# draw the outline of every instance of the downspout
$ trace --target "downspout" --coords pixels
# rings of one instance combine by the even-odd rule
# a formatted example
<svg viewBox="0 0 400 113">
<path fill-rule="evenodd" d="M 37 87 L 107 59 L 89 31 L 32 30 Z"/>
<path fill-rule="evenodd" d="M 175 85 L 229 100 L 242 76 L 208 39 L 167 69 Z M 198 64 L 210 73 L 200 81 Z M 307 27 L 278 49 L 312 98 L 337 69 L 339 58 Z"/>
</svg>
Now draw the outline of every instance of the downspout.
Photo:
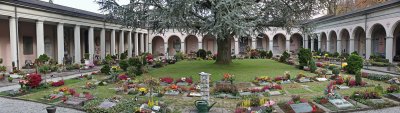
<svg viewBox="0 0 400 113">
<path fill-rule="evenodd" d="M 17 51 L 16 52 L 17 56 L 17 60 L 15 64 L 15 67 L 16 65 L 17 69 L 21 69 L 19 67 L 19 33 L 18 29 L 19 29 L 18 23 L 18 19 L 17 8 L 16 4 L 14 4 L 14 9 L 15 13 L 14 11 L 15 15 L 14 13 L 16 24 L 16 41 Z"/>
</svg>

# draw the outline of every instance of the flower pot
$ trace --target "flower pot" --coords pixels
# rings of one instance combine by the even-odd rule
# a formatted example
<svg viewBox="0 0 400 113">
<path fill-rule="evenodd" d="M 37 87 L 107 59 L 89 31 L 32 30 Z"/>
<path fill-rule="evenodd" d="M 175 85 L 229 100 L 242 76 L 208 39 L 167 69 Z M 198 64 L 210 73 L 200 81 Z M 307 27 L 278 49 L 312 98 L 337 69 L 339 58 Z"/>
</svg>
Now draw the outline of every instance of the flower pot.
<svg viewBox="0 0 400 113">
<path fill-rule="evenodd" d="M 48 107 L 46 107 L 46 109 L 47 113 L 56 113 L 56 107 L 52 106 Z"/>
</svg>

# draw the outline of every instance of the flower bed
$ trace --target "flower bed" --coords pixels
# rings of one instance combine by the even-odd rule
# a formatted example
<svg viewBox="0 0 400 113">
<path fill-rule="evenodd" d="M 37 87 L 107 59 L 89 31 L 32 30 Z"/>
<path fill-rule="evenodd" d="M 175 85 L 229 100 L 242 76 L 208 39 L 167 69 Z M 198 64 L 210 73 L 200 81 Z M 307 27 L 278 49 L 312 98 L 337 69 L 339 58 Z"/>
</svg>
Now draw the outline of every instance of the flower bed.
<svg viewBox="0 0 400 113">
<path fill-rule="evenodd" d="M 395 104 L 387 100 L 382 98 L 380 93 L 379 93 L 376 91 L 364 90 L 366 91 L 356 91 L 352 94 L 350 98 L 356 101 L 371 107 L 376 108 L 382 108 L 395 106 Z"/>
<path fill-rule="evenodd" d="M 294 95 L 293 97 L 292 95 L 292 100 L 289 101 L 285 103 L 285 102 L 278 103 L 278 106 L 284 111 L 282 112 L 289 113 L 295 113 L 295 109 L 294 111 L 290 105 L 294 104 L 307 103 L 312 107 L 311 111 L 309 112 L 316 113 L 324 113 L 325 111 L 320 108 L 319 108 L 314 104 L 312 102 L 308 102 L 308 100 L 300 98 L 300 96 L 298 96 Z"/>
</svg>

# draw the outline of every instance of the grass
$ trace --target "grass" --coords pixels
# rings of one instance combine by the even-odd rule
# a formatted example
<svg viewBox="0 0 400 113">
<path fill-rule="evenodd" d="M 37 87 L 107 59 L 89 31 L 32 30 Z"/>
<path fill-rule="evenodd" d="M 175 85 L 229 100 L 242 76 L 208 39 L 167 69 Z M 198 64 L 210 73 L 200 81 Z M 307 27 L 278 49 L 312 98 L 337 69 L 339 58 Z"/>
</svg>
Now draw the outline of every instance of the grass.
<svg viewBox="0 0 400 113">
<path fill-rule="evenodd" d="M 301 72 L 307 75 L 314 75 L 314 74 L 304 71 L 298 69 L 293 66 L 284 64 L 273 60 L 259 59 L 246 59 L 244 60 L 233 60 L 233 63 L 229 65 L 218 65 L 214 64 L 214 61 L 181 61 L 176 64 L 167 66 L 159 69 L 152 70 L 146 74 L 155 77 L 166 77 L 166 76 L 174 78 L 187 77 L 193 77 L 194 80 L 199 80 L 198 73 L 202 72 L 211 73 L 211 80 L 216 81 L 223 79 L 223 74 L 228 73 L 235 75 L 236 81 L 241 82 L 248 82 L 253 81 L 255 77 L 260 76 L 267 76 L 274 77 L 279 75 L 283 75 L 285 71 L 288 71 L 294 76 Z"/>
</svg>

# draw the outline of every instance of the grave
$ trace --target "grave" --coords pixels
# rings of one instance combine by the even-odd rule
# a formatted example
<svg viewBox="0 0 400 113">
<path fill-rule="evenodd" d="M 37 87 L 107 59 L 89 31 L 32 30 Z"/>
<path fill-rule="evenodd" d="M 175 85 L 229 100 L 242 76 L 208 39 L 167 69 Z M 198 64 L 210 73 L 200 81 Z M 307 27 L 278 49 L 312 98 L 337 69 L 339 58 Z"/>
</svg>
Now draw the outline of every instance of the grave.
<svg viewBox="0 0 400 113">
<path fill-rule="evenodd" d="M 179 91 L 171 90 L 169 90 L 165 92 L 165 95 L 174 96 L 175 96 L 179 95 Z"/>
<path fill-rule="evenodd" d="M 342 85 L 338 85 L 337 88 L 340 89 L 344 90 L 345 89 L 349 89 L 350 87 Z"/>
<path fill-rule="evenodd" d="M 106 100 L 104 101 L 97 107 L 106 109 L 111 108 L 117 104 L 113 102 L 108 101 L 110 100 Z"/>
<path fill-rule="evenodd" d="M 393 94 L 388 94 L 393 98 L 394 98 L 398 100 L 400 100 L 400 93 L 391 93 Z"/>
<path fill-rule="evenodd" d="M 201 93 L 197 92 L 190 92 L 188 96 L 193 97 L 201 97 L 202 96 Z"/>
<path fill-rule="evenodd" d="M 329 70 L 330 71 L 327 71 L 326 75 L 332 75 L 333 73 L 333 72 Z"/>
<path fill-rule="evenodd" d="M 312 108 L 309 103 L 301 103 L 297 104 L 290 104 L 290 106 L 293 110 L 295 113 L 300 113 L 311 112 L 312 110 Z"/>
<path fill-rule="evenodd" d="M 253 94 L 250 92 L 240 92 L 239 95 L 242 96 L 248 96 Z"/>
<path fill-rule="evenodd" d="M 281 92 L 279 91 L 270 91 L 269 94 L 270 96 L 274 96 L 281 95 Z"/>
<path fill-rule="evenodd" d="M 387 102 L 383 99 L 369 99 L 370 102 L 374 104 L 382 104 Z"/>
<path fill-rule="evenodd" d="M 285 80 L 287 81 L 282 81 L 281 84 L 290 84 L 292 82 L 289 80 Z"/>
<path fill-rule="evenodd" d="M 84 102 L 88 100 L 86 98 L 74 97 L 70 97 L 72 98 L 68 98 L 66 102 L 65 100 L 65 104 L 77 106 L 79 106 L 83 105 Z"/>
<path fill-rule="evenodd" d="M 259 82 L 260 87 L 261 86 L 265 86 L 270 85 L 272 84 L 269 82 Z"/>
<path fill-rule="evenodd" d="M 175 84 L 178 86 L 185 86 L 190 85 L 186 82 L 179 82 Z"/>
<path fill-rule="evenodd" d="M 330 99 L 329 102 L 339 109 L 344 109 L 354 107 L 351 103 L 344 99 Z"/>
<path fill-rule="evenodd" d="M 299 79 L 299 82 L 302 83 L 311 82 L 310 78 L 307 78 L 303 77 Z"/>
<path fill-rule="evenodd" d="M 329 79 L 323 78 L 316 78 L 317 81 L 322 82 L 327 81 Z"/>
</svg>

